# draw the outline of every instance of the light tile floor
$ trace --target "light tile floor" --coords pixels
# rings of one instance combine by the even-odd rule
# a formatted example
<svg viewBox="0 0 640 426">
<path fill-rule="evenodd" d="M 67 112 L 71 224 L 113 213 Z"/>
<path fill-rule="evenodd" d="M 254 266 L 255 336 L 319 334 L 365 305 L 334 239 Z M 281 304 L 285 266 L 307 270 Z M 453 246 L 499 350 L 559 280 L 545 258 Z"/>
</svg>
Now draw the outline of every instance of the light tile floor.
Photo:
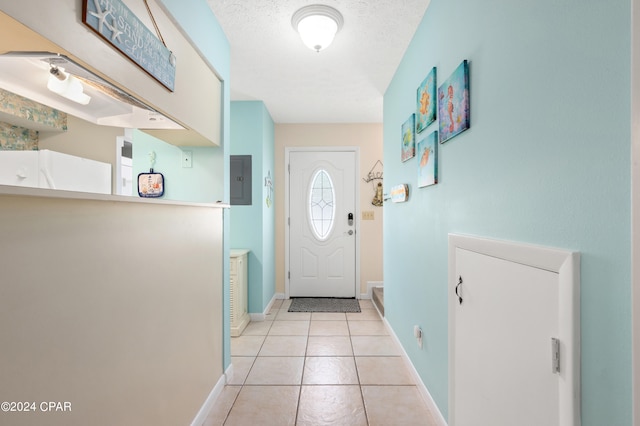
<svg viewBox="0 0 640 426">
<path fill-rule="evenodd" d="M 287 312 L 291 300 L 278 300 L 264 322 L 251 322 L 241 336 L 231 339 L 231 351 L 234 376 L 216 402 L 204 426 L 231 425 L 248 426 L 259 425 L 263 426 L 306 425 L 312 426 L 333 425 L 428 426 L 437 425 L 423 401 L 401 357 L 398 349 L 370 301 L 360 300 L 362 313 L 293 313 Z"/>
</svg>

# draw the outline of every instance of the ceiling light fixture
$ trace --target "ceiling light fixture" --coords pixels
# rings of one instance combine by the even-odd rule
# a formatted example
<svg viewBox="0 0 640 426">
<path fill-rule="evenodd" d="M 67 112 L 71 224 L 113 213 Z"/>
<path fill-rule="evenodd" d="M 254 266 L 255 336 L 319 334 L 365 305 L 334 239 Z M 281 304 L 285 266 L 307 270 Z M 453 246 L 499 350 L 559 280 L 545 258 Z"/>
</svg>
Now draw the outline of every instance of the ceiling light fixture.
<svg viewBox="0 0 640 426">
<path fill-rule="evenodd" d="M 326 48 L 331 44 L 336 34 L 343 26 L 343 18 L 339 11 L 331 7 L 324 5 L 310 5 L 302 8 L 295 12 L 292 18 L 292 26 L 300 35 L 305 45 L 311 49 L 317 52 Z"/>
</svg>

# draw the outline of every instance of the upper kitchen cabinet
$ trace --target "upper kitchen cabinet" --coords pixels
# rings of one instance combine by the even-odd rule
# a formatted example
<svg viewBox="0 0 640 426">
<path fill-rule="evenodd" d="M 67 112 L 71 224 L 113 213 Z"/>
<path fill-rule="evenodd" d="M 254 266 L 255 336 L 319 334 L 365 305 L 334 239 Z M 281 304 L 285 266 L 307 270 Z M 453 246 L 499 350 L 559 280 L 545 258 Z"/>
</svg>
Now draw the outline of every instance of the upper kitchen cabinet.
<svg viewBox="0 0 640 426">
<path fill-rule="evenodd" d="M 72 70 L 67 74 L 78 77 L 89 91 L 97 88 L 87 86 L 87 76 L 95 76 L 105 84 L 96 84 L 102 93 L 86 105 L 73 105 L 77 110 L 68 113 L 81 117 L 98 124 L 121 127 L 135 127 L 171 144 L 181 146 L 219 146 L 221 134 L 221 110 L 222 84 L 215 71 L 200 55 L 168 15 L 160 1 L 148 0 L 150 15 L 145 6 L 145 2 L 137 0 L 63 0 L 44 2 L 40 0 L 0 0 L 0 60 L 30 61 L 39 65 L 41 70 L 23 71 L 3 63 L 0 69 L 0 87 L 13 92 L 17 91 L 10 75 L 28 90 L 21 96 L 37 98 L 37 91 L 47 91 L 51 62 L 60 54 L 62 59 L 61 68 Z M 176 58 L 175 76 L 172 91 L 110 43 L 109 39 L 117 37 L 119 31 L 127 32 L 127 39 L 134 40 L 156 34 L 153 19 L 165 44 Z M 83 22 L 83 5 L 95 9 L 99 7 L 105 19 L 102 24 L 115 32 L 104 31 L 100 35 Z M 117 109 L 107 117 L 90 118 L 107 108 L 107 96 L 125 101 L 127 114 Z M 136 28 L 126 19 L 129 12 L 145 26 Z M 105 97 L 102 105 L 100 96 Z M 134 121 L 124 121 L 128 117 Z"/>
</svg>

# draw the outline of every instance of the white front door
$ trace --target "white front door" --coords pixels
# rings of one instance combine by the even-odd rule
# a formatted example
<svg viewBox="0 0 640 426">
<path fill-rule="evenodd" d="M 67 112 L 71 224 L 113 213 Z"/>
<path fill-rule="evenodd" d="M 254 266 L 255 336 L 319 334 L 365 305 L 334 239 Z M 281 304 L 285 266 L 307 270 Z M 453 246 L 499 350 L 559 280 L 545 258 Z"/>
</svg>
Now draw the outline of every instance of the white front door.
<svg viewBox="0 0 640 426">
<path fill-rule="evenodd" d="M 350 298 L 356 296 L 356 205 L 355 174 L 356 154 L 352 151 L 292 151 L 289 156 L 289 297 L 335 297 Z"/>
</svg>

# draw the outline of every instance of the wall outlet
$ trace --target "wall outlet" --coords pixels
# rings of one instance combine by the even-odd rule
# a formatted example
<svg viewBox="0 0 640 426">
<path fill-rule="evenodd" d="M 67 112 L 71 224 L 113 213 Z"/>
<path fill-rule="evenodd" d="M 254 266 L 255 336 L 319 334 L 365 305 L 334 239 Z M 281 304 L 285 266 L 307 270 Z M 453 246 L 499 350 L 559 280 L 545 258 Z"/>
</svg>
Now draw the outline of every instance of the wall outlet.
<svg viewBox="0 0 640 426">
<path fill-rule="evenodd" d="M 363 211 L 362 214 L 362 220 L 374 220 L 374 211 Z"/>
<path fill-rule="evenodd" d="M 417 340 L 417 344 L 420 349 L 422 349 L 423 345 L 423 333 L 421 328 L 417 325 L 415 325 L 414 328 L 414 336 Z"/>
<path fill-rule="evenodd" d="M 182 153 L 181 159 L 182 167 L 185 168 L 192 168 L 192 151 L 181 151 Z"/>
</svg>

